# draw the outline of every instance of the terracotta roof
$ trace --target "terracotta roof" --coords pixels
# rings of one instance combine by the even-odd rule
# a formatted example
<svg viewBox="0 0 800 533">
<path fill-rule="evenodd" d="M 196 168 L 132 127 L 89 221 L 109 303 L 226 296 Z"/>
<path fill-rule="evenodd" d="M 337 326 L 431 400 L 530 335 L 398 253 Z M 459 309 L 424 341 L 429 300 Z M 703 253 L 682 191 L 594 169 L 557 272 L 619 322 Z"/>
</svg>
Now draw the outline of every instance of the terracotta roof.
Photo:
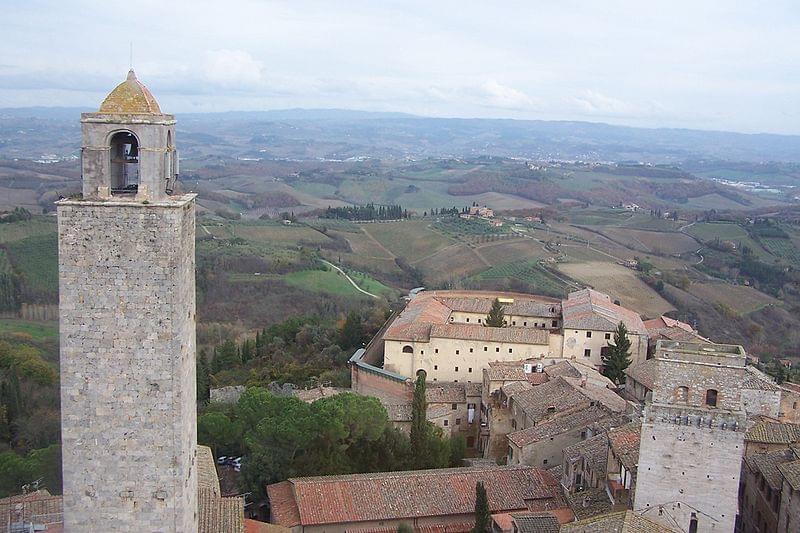
<svg viewBox="0 0 800 533">
<path fill-rule="evenodd" d="M 214 458 L 211 450 L 209 446 L 197 445 L 197 480 L 198 490 L 209 490 L 213 495 L 220 496 L 220 491 L 219 480 Z"/>
<path fill-rule="evenodd" d="M 643 321 L 648 333 L 648 336 L 651 340 L 662 339 L 682 341 L 694 341 L 711 342 L 703 337 L 702 337 L 688 324 L 666 316 L 662 316 L 654 319 Z"/>
<path fill-rule="evenodd" d="M 200 490 L 198 500 L 198 518 L 199 524 L 198 533 L 240 533 L 244 531 L 244 506 L 243 499 L 239 497 L 220 497 L 212 495 L 209 491 Z"/>
<path fill-rule="evenodd" d="M 293 527 L 301 524 L 301 519 L 299 510 L 294 493 L 292 481 L 284 481 L 274 484 L 268 485 L 266 488 L 270 506 L 270 518 L 271 522 L 286 527 Z"/>
<path fill-rule="evenodd" d="M 589 289 L 585 289 L 568 294 L 567 300 L 562 301 L 563 326 L 567 329 L 606 331 L 612 331 L 618 326 L 619 322 L 623 322 L 630 333 L 647 335 L 647 330 L 639 315 L 635 312 L 613 303 L 608 295 Z"/>
<path fill-rule="evenodd" d="M 571 509 L 575 515 L 577 520 L 582 520 L 609 512 L 612 508 L 612 504 L 604 487 L 598 487 L 596 488 L 589 488 L 579 492 L 565 494 Z"/>
<path fill-rule="evenodd" d="M 17 495 L 0 499 L 0 532 L 6 533 L 8 524 L 19 519 L 35 521 L 40 524 L 58 524 L 63 522 L 63 496 L 53 496 L 46 490 L 38 490 L 25 495 Z"/>
<path fill-rule="evenodd" d="M 800 424 L 796 424 L 762 421 L 757 423 L 745 432 L 745 440 L 747 441 L 774 444 L 787 444 L 800 441 Z"/>
<path fill-rule="evenodd" d="M 503 304 L 503 310 L 506 315 L 555 318 L 561 314 L 561 303 L 552 299 L 530 295 L 507 295 L 476 291 L 473 296 L 452 297 L 440 296 L 440 301 L 454 311 L 484 314 L 488 314 L 496 297 L 503 298 L 512 298 L 515 303 Z"/>
<path fill-rule="evenodd" d="M 474 526 L 474 521 L 472 522 L 449 523 L 443 524 L 428 524 L 418 525 L 413 528 L 414 533 L 469 533 Z M 361 527 L 355 526 L 352 528 L 346 528 L 344 533 L 397 533 L 397 527 Z"/>
<path fill-rule="evenodd" d="M 790 462 L 778 465 L 778 469 L 792 489 L 796 491 L 800 490 L 800 460 L 796 460 Z"/>
<path fill-rule="evenodd" d="M 782 481 L 781 473 L 779 470 L 779 465 L 792 462 L 797 459 L 794 453 L 790 449 L 786 449 L 762 453 L 754 453 L 744 458 L 750 469 L 761 474 L 765 479 L 768 485 L 774 490 L 780 490 Z"/>
<path fill-rule="evenodd" d="M 516 361 L 492 361 L 488 363 L 488 367 L 484 371 L 488 379 L 494 381 L 512 381 L 516 380 L 521 381 L 526 379 L 526 375 L 524 371 L 525 360 L 520 360 Z"/>
<path fill-rule="evenodd" d="M 547 330 L 523 327 L 488 327 L 480 325 L 464 324 L 432 324 L 429 334 L 431 338 L 443 338 L 491 342 L 548 345 L 549 341 L 549 334 Z"/>
<path fill-rule="evenodd" d="M 535 386 L 528 381 L 515 381 L 504 385 L 501 388 L 502 392 L 507 396 L 505 397 L 511 397 L 515 395 L 525 391 L 530 390 Z"/>
<path fill-rule="evenodd" d="M 751 365 L 749 365 L 744 368 L 746 370 L 744 379 L 741 385 L 744 389 L 758 390 L 775 392 L 780 391 L 780 389 L 772 378 Z"/>
<path fill-rule="evenodd" d="M 609 430 L 607 434 L 610 447 L 616 456 L 627 469 L 632 471 L 636 469 L 638 464 L 641 434 L 641 421 L 635 421 L 623 426 Z"/>
<path fill-rule="evenodd" d="M 548 417 L 557 412 L 587 407 L 590 402 L 563 378 L 559 377 L 555 379 L 521 392 L 514 394 L 512 400 L 514 405 L 520 409 L 532 420 L 537 420 Z"/>
<path fill-rule="evenodd" d="M 588 399 L 602 404 L 614 412 L 623 412 L 627 410 L 628 406 L 628 402 L 606 386 L 600 386 L 588 380 L 584 381 L 583 378 L 561 377 Z"/>
<path fill-rule="evenodd" d="M 431 325 L 454 326 L 454 329 L 437 329 L 435 336 L 442 338 L 452 338 L 482 340 L 491 340 L 488 336 L 516 339 L 520 338 L 529 340 L 513 340 L 508 342 L 526 342 L 546 344 L 548 331 L 534 328 L 487 328 L 478 324 L 449 324 L 449 318 L 452 311 L 472 312 L 487 314 L 495 297 L 514 299 L 514 303 L 505 306 L 507 312 L 523 316 L 538 316 L 555 317 L 560 315 L 560 303 L 556 300 L 546 297 L 517 293 L 474 291 L 459 291 L 428 291 L 417 294 L 386 330 L 383 339 L 402 341 L 428 341 L 431 335 Z M 531 332 L 526 334 L 516 332 L 496 333 L 487 333 L 493 330 L 507 330 L 510 329 L 524 329 Z M 545 340 L 541 342 L 541 334 Z"/>
<path fill-rule="evenodd" d="M 281 526 L 251 519 L 244 519 L 244 533 L 290 533 L 290 529 Z"/>
<path fill-rule="evenodd" d="M 429 404 L 434 403 L 466 403 L 466 397 L 464 383 L 426 382 L 426 399 Z"/>
<path fill-rule="evenodd" d="M 648 359 L 637 364 L 631 365 L 624 370 L 625 375 L 652 391 L 654 389 L 655 377 L 657 365 L 657 359 Z"/>
<path fill-rule="evenodd" d="M 128 73 L 126 80 L 121 83 L 111 91 L 101 104 L 99 111 L 101 113 L 114 114 L 162 114 L 157 102 L 148 89 L 137 79 L 132 68 Z"/>
<path fill-rule="evenodd" d="M 305 478 L 296 478 L 267 487 L 273 514 L 273 522 L 285 526 L 300 524 L 304 526 L 457 515 L 474 513 L 475 484 L 481 480 L 486 486 L 490 510 L 496 512 L 523 510 L 548 510 L 566 507 L 558 481 L 551 475 L 541 470 L 528 467 L 478 467 L 415 471 L 393 472 Z"/>
<path fill-rule="evenodd" d="M 466 398 L 473 397 L 477 397 L 482 395 L 482 389 L 483 385 L 482 382 L 467 382 L 463 383 L 465 391 Z"/>
<path fill-rule="evenodd" d="M 563 455 L 565 460 L 570 463 L 575 462 L 582 458 L 585 464 L 598 475 L 598 478 L 604 479 L 607 471 L 608 439 L 605 434 L 601 434 L 563 448 Z"/>
<path fill-rule="evenodd" d="M 510 516 L 516 526 L 517 533 L 558 533 L 560 526 L 558 519 L 552 513 L 512 513 Z"/>
<path fill-rule="evenodd" d="M 661 525 L 645 517 L 636 514 L 632 511 L 623 511 L 599 515 L 572 523 L 563 525 L 560 531 L 563 533 L 630 533 L 672 533 L 674 530 Z"/>
<path fill-rule="evenodd" d="M 521 448 L 563 433 L 587 427 L 598 420 L 609 416 L 609 410 L 599 405 L 595 405 L 587 408 L 554 416 L 534 426 L 507 434 L 508 440 L 516 446 Z"/>
</svg>

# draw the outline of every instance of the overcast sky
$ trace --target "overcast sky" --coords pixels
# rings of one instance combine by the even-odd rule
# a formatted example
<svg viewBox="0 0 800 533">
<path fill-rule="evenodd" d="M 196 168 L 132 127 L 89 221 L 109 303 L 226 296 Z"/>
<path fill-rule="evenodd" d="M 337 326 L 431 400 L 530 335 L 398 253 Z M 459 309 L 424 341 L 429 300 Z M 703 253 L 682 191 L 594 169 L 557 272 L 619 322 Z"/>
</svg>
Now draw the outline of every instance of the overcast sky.
<svg viewBox="0 0 800 533">
<path fill-rule="evenodd" d="M 81 1 L 0 0 L 0 107 L 45 106 L 98 106 L 105 94 L 124 78 L 129 65 L 129 42 L 134 42 L 134 64 L 138 77 L 151 89 L 165 112 L 283 109 L 293 107 L 398 111 L 431 116 L 488 117 L 583 120 L 656 127 L 678 127 L 800 134 L 800 1 L 614 1 L 527 0 L 523 2 L 453 1 L 339 1 L 177 0 Z"/>
</svg>

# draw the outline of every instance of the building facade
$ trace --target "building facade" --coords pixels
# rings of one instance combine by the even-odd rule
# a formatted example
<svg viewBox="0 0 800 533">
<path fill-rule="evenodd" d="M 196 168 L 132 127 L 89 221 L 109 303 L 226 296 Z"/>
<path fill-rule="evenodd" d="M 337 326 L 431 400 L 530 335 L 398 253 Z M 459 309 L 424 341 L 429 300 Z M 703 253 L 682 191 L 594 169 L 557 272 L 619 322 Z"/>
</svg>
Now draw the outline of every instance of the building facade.
<svg viewBox="0 0 800 533">
<path fill-rule="evenodd" d="M 193 195 L 171 196 L 178 162 L 174 148 L 174 116 L 161 113 L 156 101 L 131 71 L 126 80 L 111 92 L 97 113 L 83 113 L 81 120 L 83 136 L 82 151 L 83 195 L 58 202 L 61 388 L 64 510 L 64 531 L 183 532 L 198 530 L 195 362 L 195 208 Z"/>
<path fill-rule="evenodd" d="M 644 420 L 642 424 L 634 510 L 666 526 L 699 532 L 733 532 L 737 513 L 737 496 L 743 452 L 746 415 L 742 402 L 741 387 L 745 377 L 745 352 L 740 346 L 668 341 L 658 341 L 655 356 L 657 362 L 652 400 L 646 404 Z"/>
</svg>

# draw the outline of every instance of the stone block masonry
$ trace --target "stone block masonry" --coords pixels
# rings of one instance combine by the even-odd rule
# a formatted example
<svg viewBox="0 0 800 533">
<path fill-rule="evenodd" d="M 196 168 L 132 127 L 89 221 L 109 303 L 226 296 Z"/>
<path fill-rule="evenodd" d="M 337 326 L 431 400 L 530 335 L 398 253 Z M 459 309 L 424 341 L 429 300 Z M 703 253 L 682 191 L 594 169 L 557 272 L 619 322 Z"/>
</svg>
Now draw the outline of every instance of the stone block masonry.
<svg viewBox="0 0 800 533">
<path fill-rule="evenodd" d="M 64 200 L 58 203 L 63 473 L 65 531 L 170 532 L 197 532 L 195 341 L 195 211 L 193 194 L 157 202 Z"/>
</svg>

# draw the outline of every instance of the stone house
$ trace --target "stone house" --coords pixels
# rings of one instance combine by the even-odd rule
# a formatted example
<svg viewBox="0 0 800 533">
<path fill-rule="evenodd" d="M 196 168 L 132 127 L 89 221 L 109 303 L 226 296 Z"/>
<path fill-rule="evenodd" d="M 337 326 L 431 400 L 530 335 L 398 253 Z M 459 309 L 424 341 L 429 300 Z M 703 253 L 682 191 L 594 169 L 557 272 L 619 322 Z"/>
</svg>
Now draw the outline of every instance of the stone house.
<svg viewBox="0 0 800 533">
<path fill-rule="evenodd" d="M 606 490 L 613 505 L 622 505 L 632 509 L 635 493 L 638 467 L 642 425 L 640 421 L 635 421 L 620 427 L 609 430 L 607 434 L 608 448 L 606 471 Z"/>
<path fill-rule="evenodd" d="M 762 453 L 779 450 L 788 449 L 789 445 L 800 442 L 800 425 L 796 424 L 783 423 L 767 420 L 759 420 L 746 431 L 744 438 L 745 443 L 744 454 L 745 457 L 755 453 Z"/>
<path fill-rule="evenodd" d="M 605 434 L 599 434 L 565 447 L 563 451 L 561 484 L 568 492 L 581 492 L 587 489 L 603 488 L 605 484 L 608 460 L 608 440 Z"/>
<path fill-rule="evenodd" d="M 778 466 L 783 464 L 792 462 L 798 459 L 791 448 L 760 453 L 754 453 L 744 458 L 739 493 L 739 503 L 742 529 L 743 533 L 775 531 L 779 531 L 778 526 L 781 509 L 783 478 Z"/>
</svg>

